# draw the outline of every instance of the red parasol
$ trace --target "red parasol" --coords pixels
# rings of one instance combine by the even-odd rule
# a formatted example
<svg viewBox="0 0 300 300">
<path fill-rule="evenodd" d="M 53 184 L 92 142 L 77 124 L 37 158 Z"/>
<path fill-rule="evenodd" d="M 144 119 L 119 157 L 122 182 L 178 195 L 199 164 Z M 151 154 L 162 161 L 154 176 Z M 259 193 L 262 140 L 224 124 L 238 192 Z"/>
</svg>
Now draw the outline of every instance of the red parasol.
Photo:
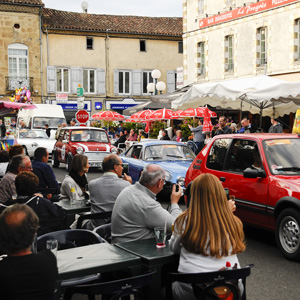
<svg viewBox="0 0 300 300">
<path fill-rule="evenodd" d="M 199 108 L 189 108 L 180 113 L 179 117 L 202 117 L 202 119 L 205 115 L 205 110 L 207 107 L 208 112 L 211 118 L 212 117 L 217 117 L 217 114 L 214 112 L 210 110 L 208 110 L 207 106 L 206 108 L 202 107 L 197 107 Z"/>
<path fill-rule="evenodd" d="M 212 122 L 211 124 L 211 119 L 209 118 L 211 118 L 208 107 L 205 107 L 204 110 L 204 114 L 203 127 L 202 132 L 204 132 L 211 131 L 213 127 Z"/>
<path fill-rule="evenodd" d="M 152 110 L 142 110 L 144 111 L 140 111 L 133 114 L 130 118 L 132 119 L 136 119 L 137 121 L 141 121 L 148 120 L 149 116 L 155 111 Z"/>
<path fill-rule="evenodd" d="M 158 120 L 162 120 L 171 119 L 172 115 L 173 115 L 173 111 L 169 109 L 164 108 L 153 112 L 149 117 L 149 120 L 154 121 Z"/>
<path fill-rule="evenodd" d="M 125 117 L 122 115 L 116 112 L 112 111 L 102 111 L 97 113 L 93 115 L 92 114 L 92 119 L 95 119 L 107 121 L 118 121 L 125 120 Z"/>
<path fill-rule="evenodd" d="M 130 123 L 138 123 L 139 121 L 135 119 L 129 118 L 130 119 L 126 119 L 125 122 Z"/>
<path fill-rule="evenodd" d="M 183 118 L 179 116 L 182 111 L 183 110 L 176 110 L 178 111 L 174 111 L 172 115 L 171 119 L 178 119 Z"/>
</svg>

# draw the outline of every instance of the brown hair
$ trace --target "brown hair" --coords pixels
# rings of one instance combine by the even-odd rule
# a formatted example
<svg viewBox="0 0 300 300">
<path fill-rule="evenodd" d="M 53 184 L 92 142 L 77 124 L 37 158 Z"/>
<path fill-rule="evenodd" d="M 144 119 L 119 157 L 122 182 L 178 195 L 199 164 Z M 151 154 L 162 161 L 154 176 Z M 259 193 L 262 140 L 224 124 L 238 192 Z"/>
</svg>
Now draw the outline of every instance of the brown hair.
<svg viewBox="0 0 300 300">
<path fill-rule="evenodd" d="M 88 159 L 86 155 L 82 154 L 76 154 L 73 158 L 70 167 L 70 172 L 78 172 L 76 173 L 83 171 L 86 167 Z"/>
<path fill-rule="evenodd" d="M 14 144 L 16 145 L 11 146 L 9 150 L 9 156 L 11 160 L 12 158 L 13 157 L 17 155 L 24 154 L 24 150 L 23 146 L 19 144 Z"/>
<path fill-rule="evenodd" d="M 175 222 L 176 232 L 182 235 L 181 241 L 184 248 L 190 252 L 219 258 L 233 254 L 236 254 L 245 250 L 243 226 L 239 218 L 235 216 L 229 208 L 228 203 L 224 189 L 218 178 L 216 176 L 207 173 L 199 176 L 193 181 L 191 189 L 191 199 L 189 208 L 178 217 Z"/>
</svg>

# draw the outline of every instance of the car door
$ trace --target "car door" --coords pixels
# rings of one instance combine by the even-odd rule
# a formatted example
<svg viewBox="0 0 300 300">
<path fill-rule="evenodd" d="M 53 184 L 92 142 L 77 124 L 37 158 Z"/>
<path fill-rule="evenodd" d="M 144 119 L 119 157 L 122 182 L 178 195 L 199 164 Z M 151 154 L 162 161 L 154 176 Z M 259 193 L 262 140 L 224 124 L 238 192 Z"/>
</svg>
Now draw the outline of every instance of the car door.
<svg viewBox="0 0 300 300">
<path fill-rule="evenodd" d="M 141 159 L 142 155 L 142 148 L 144 148 L 140 145 L 134 145 L 126 152 L 125 157 L 126 157 L 123 161 L 129 164 L 129 173 L 132 178 L 133 182 L 134 182 L 138 181 L 142 170 L 145 164 Z"/>
<path fill-rule="evenodd" d="M 208 155 L 206 163 L 207 171 L 217 176 L 221 181 L 224 187 L 229 189 L 229 194 L 235 196 L 237 208 L 236 214 L 244 221 L 254 224 L 261 225 L 269 225 L 269 220 L 266 211 L 268 195 L 268 178 L 244 178 L 243 173 L 246 168 L 251 168 L 264 169 L 262 157 L 262 148 L 258 141 L 247 139 L 217 139 L 214 143 Z"/>
</svg>

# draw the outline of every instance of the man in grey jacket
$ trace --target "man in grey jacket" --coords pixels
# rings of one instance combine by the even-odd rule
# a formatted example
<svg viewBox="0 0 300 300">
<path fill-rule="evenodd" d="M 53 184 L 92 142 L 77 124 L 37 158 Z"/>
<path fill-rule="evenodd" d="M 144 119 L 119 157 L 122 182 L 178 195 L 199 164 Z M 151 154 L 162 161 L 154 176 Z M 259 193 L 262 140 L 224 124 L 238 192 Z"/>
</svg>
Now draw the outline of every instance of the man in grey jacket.
<svg viewBox="0 0 300 300">
<path fill-rule="evenodd" d="M 176 218 L 182 211 L 179 206 L 178 202 L 181 196 L 181 187 L 179 187 L 179 191 L 176 192 L 176 186 L 174 185 L 172 190 L 170 211 L 168 211 L 161 206 L 159 202 L 156 201 L 156 196 L 163 188 L 165 180 L 165 172 L 160 166 L 153 164 L 149 164 L 144 169 L 139 182 L 134 185 L 128 187 L 120 193 L 113 208 L 111 229 L 112 231 L 112 243 L 125 242 L 143 239 L 155 238 L 154 227 L 162 227 L 166 226 L 168 232 L 172 232 L 172 224 Z"/>
<path fill-rule="evenodd" d="M 127 187 L 131 185 L 132 181 L 131 177 L 125 173 L 123 178 L 121 178 L 123 169 L 122 165 L 122 161 L 116 154 L 112 154 L 105 157 L 103 161 L 102 166 L 104 173 L 102 177 L 93 180 L 89 183 L 89 187 L 91 206 L 91 213 L 95 213 L 102 212 L 112 211 L 116 200 L 121 191 Z M 87 229 L 93 230 L 94 228 L 103 224 L 103 220 L 90 220 L 86 226 Z"/>
</svg>

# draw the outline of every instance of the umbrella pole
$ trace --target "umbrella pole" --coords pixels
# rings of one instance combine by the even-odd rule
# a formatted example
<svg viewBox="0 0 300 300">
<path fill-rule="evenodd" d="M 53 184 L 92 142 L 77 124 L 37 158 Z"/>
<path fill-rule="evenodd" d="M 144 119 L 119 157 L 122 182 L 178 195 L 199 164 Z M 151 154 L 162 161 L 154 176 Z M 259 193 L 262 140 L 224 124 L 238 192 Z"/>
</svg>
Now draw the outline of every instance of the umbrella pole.
<svg viewBox="0 0 300 300">
<path fill-rule="evenodd" d="M 264 107 L 260 106 L 260 129 L 262 126 L 262 114 L 263 108 Z"/>
<path fill-rule="evenodd" d="M 241 103 L 240 114 L 240 123 L 242 119 L 242 108 L 243 104 L 241 99 Z"/>
</svg>

